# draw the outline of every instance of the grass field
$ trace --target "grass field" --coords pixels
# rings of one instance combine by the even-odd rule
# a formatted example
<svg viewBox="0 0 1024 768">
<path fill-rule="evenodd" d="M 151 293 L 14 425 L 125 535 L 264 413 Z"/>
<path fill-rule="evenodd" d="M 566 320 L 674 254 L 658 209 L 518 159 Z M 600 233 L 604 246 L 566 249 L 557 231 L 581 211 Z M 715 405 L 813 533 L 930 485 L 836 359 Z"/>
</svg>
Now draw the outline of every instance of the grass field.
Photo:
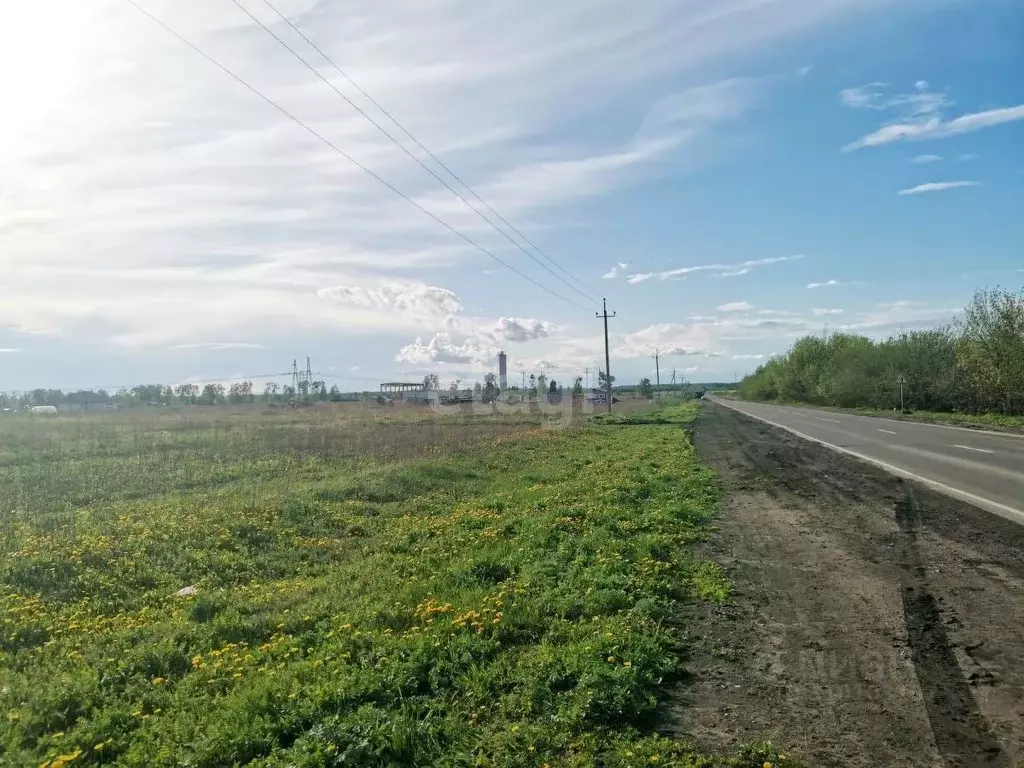
<svg viewBox="0 0 1024 768">
<path fill-rule="evenodd" d="M 346 409 L 310 412 L 125 415 L 0 419 L 0 764 L 17 766 L 514 766 L 787 765 L 769 748 L 752 748 L 732 757 L 701 758 L 683 744 L 656 735 L 660 706 L 683 672 L 688 632 L 673 616 L 680 601 L 728 599 L 729 584 L 720 568 L 691 554 L 716 504 L 716 479 L 697 462 L 684 429 L 696 405 L 665 408 L 655 418 L 603 419 L 565 430 L 542 429 L 537 418 L 403 415 L 381 418 Z"/>
</svg>

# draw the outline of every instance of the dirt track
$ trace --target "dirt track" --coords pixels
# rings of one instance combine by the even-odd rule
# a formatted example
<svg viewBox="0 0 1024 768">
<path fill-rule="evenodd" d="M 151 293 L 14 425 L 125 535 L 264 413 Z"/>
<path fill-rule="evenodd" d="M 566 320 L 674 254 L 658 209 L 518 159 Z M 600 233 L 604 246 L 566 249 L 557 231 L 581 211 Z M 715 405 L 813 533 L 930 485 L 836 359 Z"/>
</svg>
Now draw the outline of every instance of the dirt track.
<svg viewBox="0 0 1024 768">
<path fill-rule="evenodd" d="M 711 749 L 767 738 L 787 746 L 810 766 L 1024 766 L 1024 528 L 895 478 L 873 468 L 719 406 L 706 405 L 693 435 L 701 455 L 722 477 L 724 502 L 719 532 L 708 545 L 709 554 L 728 568 L 738 591 L 733 606 L 697 609 L 694 626 L 711 626 L 689 669 L 695 674 L 679 706 L 678 729 Z"/>
</svg>

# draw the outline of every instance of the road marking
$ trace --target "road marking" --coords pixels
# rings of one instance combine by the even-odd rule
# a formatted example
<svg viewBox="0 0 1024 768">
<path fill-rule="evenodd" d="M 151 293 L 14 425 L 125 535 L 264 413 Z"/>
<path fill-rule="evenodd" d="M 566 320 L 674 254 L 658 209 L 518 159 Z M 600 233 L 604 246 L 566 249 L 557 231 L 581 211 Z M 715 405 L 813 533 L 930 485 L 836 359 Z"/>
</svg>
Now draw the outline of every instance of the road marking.
<svg viewBox="0 0 1024 768">
<path fill-rule="evenodd" d="M 986 449 L 978 448 L 959 444 L 955 444 L 951 447 L 955 447 L 967 450 L 972 451 L 989 454 L 993 454 L 994 451 Z"/>
<path fill-rule="evenodd" d="M 803 439 L 822 445 L 839 453 L 843 453 L 879 467 L 895 475 L 918 482 L 933 489 L 967 502 L 1019 524 L 1024 525 L 1024 511 L 916 474 L 891 464 L 808 435 L 790 427 L 732 406 L 720 400 L 711 401 L 789 432 Z"/>
<path fill-rule="evenodd" d="M 837 423 L 835 424 L 842 423 L 838 420 L 835 420 L 821 417 L 813 417 L 821 421 L 823 421 L 831 423 Z"/>
<path fill-rule="evenodd" d="M 898 434 L 897 432 L 889 430 L 881 429 L 879 428 L 877 431 L 892 435 L 894 435 Z"/>
</svg>

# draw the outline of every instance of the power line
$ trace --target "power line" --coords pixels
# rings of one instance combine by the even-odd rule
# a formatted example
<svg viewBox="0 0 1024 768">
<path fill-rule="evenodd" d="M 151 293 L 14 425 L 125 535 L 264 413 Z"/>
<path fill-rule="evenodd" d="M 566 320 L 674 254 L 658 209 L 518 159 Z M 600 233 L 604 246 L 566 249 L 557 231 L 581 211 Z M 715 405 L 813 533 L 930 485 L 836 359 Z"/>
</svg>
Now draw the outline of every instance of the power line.
<svg viewBox="0 0 1024 768">
<path fill-rule="evenodd" d="M 596 298 L 585 284 L 536 245 L 521 231 L 506 219 L 396 119 L 393 115 L 358 84 L 318 46 L 268 0 L 262 0 L 266 5 L 365 98 L 379 110 L 409 139 L 454 179 L 499 220 L 539 254 L 585 290 L 580 291 L 546 266 L 503 230 L 497 226 L 449 184 L 336 87 L 301 56 L 241 4 L 240 0 L 231 0 L 244 12 L 286 48 L 326 84 L 383 133 L 387 137 L 486 222 L 530 258 L 573 290 L 590 300 L 596 302 Z"/>
<path fill-rule="evenodd" d="M 211 56 L 133 0 L 125 0 L 150 19 L 219 69 L 252 92 L 358 168 L 372 177 L 380 183 L 473 247 L 526 280 L 550 294 L 580 309 L 587 308 L 538 282 L 491 252 L 454 227 L 443 220 L 347 153 L 331 141 Z"/>
</svg>

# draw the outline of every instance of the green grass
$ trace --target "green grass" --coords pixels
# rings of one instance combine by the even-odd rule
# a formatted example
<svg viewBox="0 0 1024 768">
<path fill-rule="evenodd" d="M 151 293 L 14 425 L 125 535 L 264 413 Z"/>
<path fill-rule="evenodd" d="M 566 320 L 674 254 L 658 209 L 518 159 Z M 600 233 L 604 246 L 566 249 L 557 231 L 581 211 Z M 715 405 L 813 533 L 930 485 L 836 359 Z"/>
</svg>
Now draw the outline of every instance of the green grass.
<svg viewBox="0 0 1024 768">
<path fill-rule="evenodd" d="M 919 421 L 928 423 L 947 424 L 959 426 L 1017 431 L 1024 430 L 1024 416 L 1010 416 L 994 413 L 971 414 L 918 411 L 903 413 L 865 408 L 855 409 L 835 409 L 859 413 L 865 415 L 889 418 L 897 420 Z"/>
<path fill-rule="evenodd" d="M 352 437 L 365 423 L 330 424 L 327 416 L 286 416 L 284 422 L 191 423 L 169 416 L 130 422 L 121 415 L 53 421 L 10 421 L 0 426 L 0 686 L 0 763 L 13 765 L 224 766 L 737 766 L 786 765 L 769 745 L 713 760 L 656 733 L 660 705 L 683 673 L 688 627 L 679 626 L 675 609 L 681 601 L 726 601 L 730 587 L 721 567 L 691 554 L 718 500 L 715 478 L 697 460 L 683 428 L 696 409 L 686 404 L 627 427 L 598 422 L 582 428 L 549 431 L 528 423 L 460 421 L 410 420 L 381 426 L 387 437 Z M 463 451 L 438 454 L 415 428 L 459 434 Z M 190 584 L 198 593 L 181 599 L 173 593 Z"/>
</svg>

